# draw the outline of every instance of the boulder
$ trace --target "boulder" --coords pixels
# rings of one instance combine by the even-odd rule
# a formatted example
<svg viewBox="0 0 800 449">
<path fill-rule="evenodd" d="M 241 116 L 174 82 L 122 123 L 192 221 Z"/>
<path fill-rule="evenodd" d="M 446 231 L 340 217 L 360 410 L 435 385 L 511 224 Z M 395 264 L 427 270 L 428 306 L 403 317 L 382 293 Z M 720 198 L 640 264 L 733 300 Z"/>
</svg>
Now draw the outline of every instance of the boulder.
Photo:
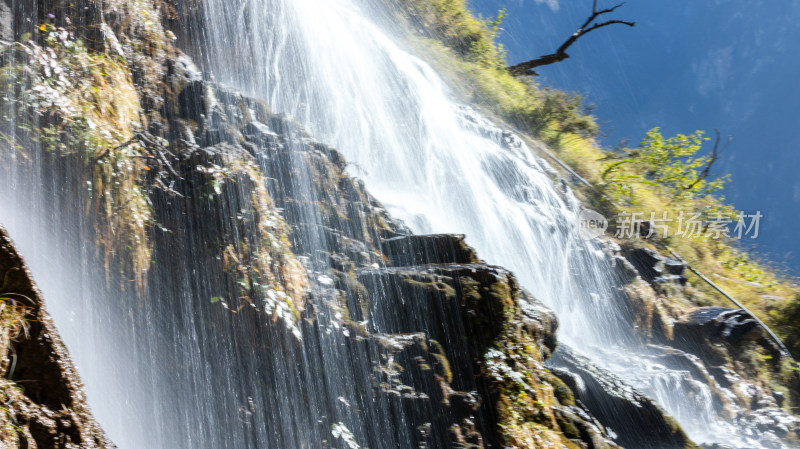
<svg viewBox="0 0 800 449">
<path fill-rule="evenodd" d="M 643 449 L 683 449 L 696 447 L 680 427 L 678 423 L 650 398 L 628 385 L 614 374 L 593 364 L 588 358 L 580 355 L 569 347 L 563 345 L 553 355 L 550 363 L 557 368 L 552 371 L 574 391 L 576 400 L 585 405 L 590 412 L 607 428 L 611 429 L 618 435 L 615 442 L 624 447 Z"/>
<path fill-rule="evenodd" d="M 686 266 L 683 262 L 677 259 L 665 257 L 661 255 L 653 249 L 625 246 L 622 250 L 622 254 L 632 265 L 644 281 L 654 286 L 661 284 L 670 284 L 685 285 L 688 281 L 684 273 Z"/>
<path fill-rule="evenodd" d="M 705 341 L 724 342 L 732 345 L 736 345 L 742 342 L 755 340 L 763 336 L 763 330 L 755 319 L 746 310 L 717 307 L 701 307 L 690 312 L 674 325 L 674 332 L 676 340 L 686 344 L 701 344 Z"/>
</svg>

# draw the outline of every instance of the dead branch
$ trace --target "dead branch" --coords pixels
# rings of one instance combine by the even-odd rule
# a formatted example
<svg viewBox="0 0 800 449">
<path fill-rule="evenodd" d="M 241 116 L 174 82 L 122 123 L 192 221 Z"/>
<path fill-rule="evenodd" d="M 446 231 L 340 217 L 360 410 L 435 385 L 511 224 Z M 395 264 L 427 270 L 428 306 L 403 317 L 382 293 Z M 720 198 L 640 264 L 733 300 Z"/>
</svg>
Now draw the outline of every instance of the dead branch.
<svg viewBox="0 0 800 449">
<path fill-rule="evenodd" d="M 624 5 L 624 2 L 609 8 L 597 10 L 597 0 L 593 1 L 592 13 L 584 23 L 553 53 L 509 67 L 508 69 L 513 75 L 520 76 L 529 75 L 533 76 L 538 75 L 533 69 L 540 66 L 549 65 L 569 58 L 569 54 L 565 51 L 581 37 L 595 30 L 608 26 L 616 24 L 626 25 L 632 27 L 636 26 L 634 22 L 619 20 L 610 20 L 603 22 L 593 23 L 601 16 L 612 12 Z"/>
</svg>

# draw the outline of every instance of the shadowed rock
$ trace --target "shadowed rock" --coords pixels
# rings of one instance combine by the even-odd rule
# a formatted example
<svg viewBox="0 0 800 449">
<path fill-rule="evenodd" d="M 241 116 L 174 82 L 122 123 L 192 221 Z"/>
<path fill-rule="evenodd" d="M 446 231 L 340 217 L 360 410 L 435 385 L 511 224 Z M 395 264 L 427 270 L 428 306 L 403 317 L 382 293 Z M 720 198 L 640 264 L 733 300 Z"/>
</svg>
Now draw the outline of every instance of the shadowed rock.
<svg viewBox="0 0 800 449">
<path fill-rule="evenodd" d="M 382 242 L 382 249 L 392 265 L 399 266 L 414 264 L 442 264 L 446 263 L 461 264 L 479 263 L 480 261 L 472 248 L 465 243 L 463 235 L 433 234 L 435 235 L 414 235 L 400 236 L 387 239 Z"/>
<path fill-rule="evenodd" d="M 34 284 L 27 268 L 4 229 L 0 226 L 0 272 L 2 279 L 0 290 L 0 393 L 5 407 L 0 417 L 0 447 L 70 448 L 107 449 L 115 447 L 106 436 L 93 417 L 87 404 L 80 379 L 45 307 L 40 292 Z"/>
<path fill-rule="evenodd" d="M 730 344 L 734 344 L 747 340 L 758 338 L 763 332 L 758 323 L 749 313 L 743 310 L 718 307 L 701 307 L 690 312 L 674 326 L 676 338 L 691 338 L 699 340 L 722 340 Z"/>
<path fill-rule="evenodd" d="M 673 418 L 648 397 L 628 385 L 612 373 L 595 365 L 589 360 L 564 345 L 554 354 L 550 362 L 559 369 L 553 371 L 575 392 L 576 399 L 583 403 L 603 425 L 613 430 L 623 430 L 616 440 L 621 446 L 642 449 L 675 449 L 696 448 Z"/>
</svg>

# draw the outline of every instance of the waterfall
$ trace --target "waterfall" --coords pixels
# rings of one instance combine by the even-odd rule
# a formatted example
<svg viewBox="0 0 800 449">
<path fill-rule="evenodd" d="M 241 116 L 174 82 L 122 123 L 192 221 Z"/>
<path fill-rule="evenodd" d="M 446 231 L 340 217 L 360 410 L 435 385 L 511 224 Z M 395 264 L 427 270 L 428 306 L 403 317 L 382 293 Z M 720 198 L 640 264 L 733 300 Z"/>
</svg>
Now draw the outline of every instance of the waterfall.
<svg viewBox="0 0 800 449">
<path fill-rule="evenodd" d="M 505 145 L 503 132 L 471 110 L 453 102 L 451 93 L 438 75 L 426 63 L 408 53 L 363 15 L 358 5 L 348 1 L 245 2 L 237 9 L 222 1 L 207 1 L 207 19 L 211 56 L 219 48 L 222 58 L 209 61 L 218 79 L 266 100 L 274 110 L 288 113 L 311 130 L 311 134 L 341 150 L 352 165 L 353 174 L 363 179 L 372 193 L 418 233 L 464 233 L 487 261 L 511 268 L 539 299 L 573 317 L 563 322 L 562 334 L 579 337 L 589 326 L 596 329 L 586 341 L 616 342 L 626 337 L 620 327 L 596 322 L 595 313 L 603 311 L 613 323 L 618 308 L 613 304 L 613 286 L 608 268 L 597 258 L 599 248 L 583 243 L 574 232 L 577 222 L 576 201 L 555 188 L 545 163 L 513 135 Z M 282 24 L 274 27 L 259 24 Z"/>
<path fill-rule="evenodd" d="M 458 101 L 441 77 L 423 60 L 411 54 L 392 30 L 383 2 L 365 3 L 353 0 L 203 0 L 203 26 L 186 31 L 199 45 L 193 50 L 204 75 L 266 102 L 273 111 L 289 114 L 319 140 L 340 150 L 350 164 L 348 173 L 363 180 L 368 190 L 415 233 L 460 233 L 488 263 L 512 269 L 524 287 L 556 312 L 561 322 L 558 339 L 653 397 L 675 417 L 695 441 L 743 445 L 753 444 L 709 408 L 710 389 L 663 365 L 638 344 L 628 324 L 630 313 L 620 298 L 618 274 L 601 242 L 583 240 L 577 230 L 580 205 L 567 186 L 557 182 L 556 173 L 519 138 Z M 157 230 L 153 265 L 170 269 L 150 274 L 145 300 L 135 286 L 122 293 L 96 270 L 103 262 L 85 239 L 90 224 L 83 195 L 61 191 L 80 177 L 75 166 L 52 172 L 42 169 L 52 157 L 28 141 L 34 169 L 4 171 L 0 208 L 8 212 L 2 219 L 28 261 L 85 382 L 90 403 L 100 422 L 120 448 L 299 448 L 334 437 L 350 447 L 413 447 L 409 419 L 384 401 L 368 399 L 375 348 L 346 346 L 333 309 L 319 304 L 317 327 L 304 326 L 300 342 L 287 330 L 248 321 L 219 330 L 219 302 L 214 295 L 220 281 L 198 262 L 206 257 L 203 236 L 210 224 L 191 222 L 179 214 L 166 218 L 187 229 L 181 248 L 168 247 Z M 313 204 L 313 174 L 298 161 L 287 160 L 293 176 L 282 188 L 301 192 Z M 324 239 L 311 231 L 298 238 L 309 253 L 329 250 Z M 260 169 L 271 179 L 285 180 L 288 176 L 264 157 L 256 157 Z M 300 222 L 311 227 L 324 224 L 319 212 L 303 208 Z M 305 260 L 310 276 L 325 283 L 324 264 Z M 370 324 L 379 332 L 394 316 Z M 158 207 L 176 200 L 164 197 Z M 205 214 L 231 212 L 200 210 Z"/>
<path fill-rule="evenodd" d="M 618 296 L 619 279 L 599 243 L 582 239 L 577 232 L 579 205 L 569 192 L 558 188 L 546 163 L 537 157 L 522 141 L 502 131 L 469 108 L 459 105 L 449 88 L 428 64 L 408 52 L 379 26 L 381 6 L 352 0 L 310 0 L 243 2 L 233 7 L 225 0 L 205 0 L 210 68 L 219 79 L 267 101 L 274 109 L 291 114 L 322 140 L 340 149 L 352 164 L 351 170 L 391 212 L 418 233 L 461 233 L 487 262 L 510 268 L 534 295 L 556 311 L 561 320 L 559 340 L 581 351 L 655 398 L 676 417 L 695 441 L 752 445 L 710 407 L 708 387 L 684 378 L 685 374 L 648 361 L 645 348 L 637 348 L 624 320 L 629 313 Z M 687 382 L 698 392 L 687 395 Z"/>
</svg>

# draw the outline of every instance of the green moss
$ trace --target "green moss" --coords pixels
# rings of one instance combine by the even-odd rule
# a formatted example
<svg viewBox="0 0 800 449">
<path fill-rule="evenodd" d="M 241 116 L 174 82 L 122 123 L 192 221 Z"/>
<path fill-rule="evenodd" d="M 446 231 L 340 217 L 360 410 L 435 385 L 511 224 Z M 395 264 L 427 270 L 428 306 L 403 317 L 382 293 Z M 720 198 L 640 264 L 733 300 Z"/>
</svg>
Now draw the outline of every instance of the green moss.
<svg viewBox="0 0 800 449">
<path fill-rule="evenodd" d="M 664 417 L 670 427 L 671 431 L 671 435 L 675 435 L 674 436 L 675 441 L 683 441 L 687 442 L 682 446 L 682 449 L 702 449 L 691 441 L 685 433 L 678 422 L 675 419 L 668 415 L 664 415 Z"/>
<path fill-rule="evenodd" d="M 407 285 L 423 290 L 428 293 L 431 293 L 439 295 L 445 299 L 451 299 L 456 297 L 456 291 L 454 287 L 441 279 L 437 279 L 436 277 L 430 277 L 418 278 L 406 277 L 404 280 Z"/>
<path fill-rule="evenodd" d="M 367 317 L 369 305 L 369 293 L 365 286 L 357 280 L 356 276 L 351 272 L 344 272 L 332 269 L 331 272 L 337 288 L 345 291 L 356 299 L 358 304 L 364 309 L 362 311 Z"/>
<path fill-rule="evenodd" d="M 486 354 L 484 364 L 497 392 L 496 406 L 498 429 L 505 445 L 511 447 L 561 447 L 576 448 L 581 446 L 570 438 L 581 438 L 579 430 L 575 424 L 561 415 L 554 406 L 560 405 L 575 405 L 574 397 L 568 387 L 544 368 L 544 360 L 534 336 L 530 335 L 520 321 L 520 309 L 516 307 L 518 291 L 508 282 L 498 282 L 483 290 L 493 301 L 503 305 L 502 331 Z"/>
<path fill-rule="evenodd" d="M 504 67 L 504 52 L 502 48 L 494 44 L 494 40 L 505 12 L 501 10 L 496 18 L 492 20 L 486 20 L 473 14 L 469 9 L 464 0 L 401 0 L 402 8 L 415 28 L 421 31 L 428 37 L 435 38 L 441 41 L 451 49 L 461 56 L 486 66 Z"/>
<path fill-rule="evenodd" d="M 556 419 L 559 427 L 566 437 L 570 439 L 581 439 L 581 434 L 578 428 L 573 421 L 567 419 L 561 414 L 556 414 Z"/>
<path fill-rule="evenodd" d="M 480 290 L 480 283 L 474 279 L 468 278 L 463 278 L 459 280 L 460 287 L 462 296 L 467 303 L 475 303 L 481 300 L 482 296 Z"/>
<path fill-rule="evenodd" d="M 568 406 L 575 405 L 575 400 L 574 395 L 572 391 L 561 379 L 554 375 L 550 374 L 547 377 L 547 382 L 554 387 L 554 395 L 561 405 Z"/>
<path fill-rule="evenodd" d="M 497 304 L 501 305 L 505 308 L 513 308 L 517 305 L 515 299 L 512 295 L 511 286 L 504 282 L 494 282 L 490 288 L 490 292 L 491 300 Z"/>
<path fill-rule="evenodd" d="M 438 341 L 434 340 L 430 340 L 431 345 L 433 346 L 433 350 L 430 351 L 431 355 L 433 355 L 436 360 L 438 364 L 442 374 L 447 383 L 452 383 L 453 379 L 453 375 L 449 360 L 447 358 L 443 347 Z"/>
</svg>

